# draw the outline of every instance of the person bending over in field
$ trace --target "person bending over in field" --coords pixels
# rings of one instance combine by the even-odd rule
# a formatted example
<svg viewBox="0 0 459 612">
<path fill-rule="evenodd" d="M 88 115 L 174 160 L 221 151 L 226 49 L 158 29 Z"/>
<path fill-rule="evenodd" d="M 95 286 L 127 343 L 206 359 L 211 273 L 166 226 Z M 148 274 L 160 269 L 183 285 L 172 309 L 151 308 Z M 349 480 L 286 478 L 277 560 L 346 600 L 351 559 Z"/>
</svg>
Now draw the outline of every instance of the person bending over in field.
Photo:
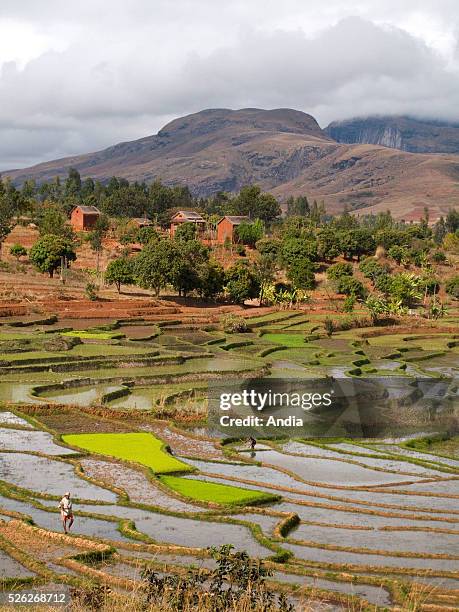
<svg viewBox="0 0 459 612">
<path fill-rule="evenodd" d="M 72 503 L 70 497 L 70 492 L 66 492 L 60 502 L 58 506 L 61 512 L 61 516 L 63 525 L 64 533 L 68 533 L 73 524 L 74 520 L 73 512 L 72 507 Z"/>
</svg>

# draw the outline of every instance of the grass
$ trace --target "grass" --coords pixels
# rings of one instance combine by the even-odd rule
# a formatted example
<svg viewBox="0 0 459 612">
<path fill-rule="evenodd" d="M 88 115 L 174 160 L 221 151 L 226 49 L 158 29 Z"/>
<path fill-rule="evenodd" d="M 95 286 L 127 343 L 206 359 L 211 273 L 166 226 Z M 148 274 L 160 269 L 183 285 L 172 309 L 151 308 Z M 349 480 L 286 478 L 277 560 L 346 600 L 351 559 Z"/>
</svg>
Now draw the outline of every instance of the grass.
<svg viewBox="0 0 459 612">
<path fill-rule="evenodd" d="M 227 485 L 183 478 L 171 476 L 162 476 L 161 481 L 170 488 L 185 497 L 198 501 L 207 502 L 212 502 L 227 505 L 242 505 L 262 503 L 275 501 L 279 497 L 268 493 Z"/>
<path fill-rule="evenodd" d="M 164 474 L 176 472 L 190 472 L 194 469 L 165 452 L 163 442 L 149 433 L 101 433 L 97 434 L 70 434 L 62 436 L 63 441 L 68 444 L 88 451 L 138 463 L 149 468 L 156 474 Z"/>
</svg>

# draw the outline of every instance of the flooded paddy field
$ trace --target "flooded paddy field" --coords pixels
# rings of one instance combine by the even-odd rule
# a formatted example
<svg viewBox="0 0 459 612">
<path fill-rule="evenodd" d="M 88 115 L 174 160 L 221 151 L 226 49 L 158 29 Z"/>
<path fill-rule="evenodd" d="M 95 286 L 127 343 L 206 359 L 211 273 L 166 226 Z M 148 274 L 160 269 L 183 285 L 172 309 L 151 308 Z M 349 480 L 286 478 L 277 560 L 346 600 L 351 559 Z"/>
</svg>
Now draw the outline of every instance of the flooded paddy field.
<svg viewBox="0 0 459 612">
<path fill-rule="evenodd" d="M 30 519 L 53 538 L 63 530 L 57 504 L 65 491 L 71 491 L 75 521 L 70 533 L 94 545 L 111 544 L 118 556 L 97 566 L 107 581 L 124 578 L 140 581 L 140 564 L 151 562 L 175 567 L 216 567 L 206 548 L 226 544 L 273 563 L 274 580 L 288 589 L 297 585 L 327 591 L 337 602 L 328 609 L 353 610 L 345 598 L 352 595 L 367 601 L 377 609 L 406 608 L 396 582 L 423 584 L 452 592 L 459 586 L 459 457 L 449 453 L 406 448 L 404 434 L 435 435 L 447 417 L 449 425 L 457 418 L 452 401 L 443 410 L 424 411 L 416 423 L 400 419 L 401 432 L 387 432 L 380 422 L 354 439 L 341 426 L 335 438 L 325 439 L 305 435 L 276 440 L 258 440 L 252 453 L 246 438 L 222 441 L 206 424 L 207 390 L 210 380 L 232 381 L 261 376 L 297 380 L 331 375 L 341 379 L 366 378 L 382 371 L 386 378 L 449 375 L 457 369 L 458 355 L 446 332 L 426 340 L 419 334 L 382 333 L 375 337 L 362 338 L 372 327 L 338 332 L 328 339 L 321 328 L 324 317 L 319 313 L 280 311 L 250 319 L 248 333 L 227 333 L 216 324 L 205 328 L 179 322 L 163 325 L 148 321 L 91 320 L 64 318 L 50 325 L 2 326 L 0 405 L 0 526 Z M 155 465 L 155 455 L 118 458 L 108 447 L 76 451 L 65 444 L 66 434 L 153 434 L 166 457 L 195 469 L 194 473 L 173 472 L 169 482 Z M 66 568 L 58 563 L 60 554 L 71 554 L 70 542 L 56 542 L 46 555 L 25 539 L 14 544 L 26 554 L 29 549 L 57 576 L 66 574 L 82 581 L 84 564 Z M 36 577 L 8 554 L 0 537 L 0 578 Z M 218 484 L 244 492 L 238 505 L 197 495 L 198 488 Z M 67 350 L 51 350 L 52 345 L 66 348 L 58 336 L 81 340 Z M 257 501 L 245 493 L 270 493 Z M 358 375 L 353 361 L 364 361 Z M 388 417 L 400 416 L 395 405 Z"/>
</svg>

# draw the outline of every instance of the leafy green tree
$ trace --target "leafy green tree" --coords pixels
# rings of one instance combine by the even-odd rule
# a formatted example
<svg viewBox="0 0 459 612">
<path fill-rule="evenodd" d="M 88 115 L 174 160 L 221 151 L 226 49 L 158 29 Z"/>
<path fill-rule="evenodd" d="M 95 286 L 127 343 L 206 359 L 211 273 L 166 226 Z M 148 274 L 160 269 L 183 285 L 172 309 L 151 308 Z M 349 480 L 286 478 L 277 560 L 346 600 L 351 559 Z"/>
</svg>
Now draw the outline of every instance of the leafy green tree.
<svg viewBox="0 0 459 612">
<path fill-rule="evenodd" d="M 459 210 L 451 208 L 448 212 L 445 221 L 445 225 L 447 232 L 451 233 L 455 233 L 459 228 Z"/>
<path fill-rule="evenodd" d="M 64 237 L 50 234 L 41 237 L 31 248 L 29 252 L 29 260 L 40 272 L 49 274 L 50 278 L 52 278 L 56 269 L 60 267 L 63 261 L 67 265 L 76 259 L 73 243 Z"/>
<path fill-rule="evenodd" d="M 353 276 L 353 266 L 349 263 L 340 262 L 330 266 L 327 270 L 327 278 L 330 280 L 337 280 L 345 276 Z"/>
<path fill-rule="evenodd" d="M 282 244 L 280 240 L 276 239 L 268 238 L 262 238 L 256 242 L 256 248 L 258 252 L 262 255 L 271 255 L 275 257 L 279 255 L 281 248 Z"/>
<path fill-rule="evenodd" d="M 65 184 L 65 197 L 78 196 L 81 190 L 82 184 L 80 173 L 74 168 L 69 168 L 68 175 Z"/>
<path fill-rule="evenodd" d="M 264 224 L 260 219 L 256 219 L 253 223 L 249 223 L 245 222 L 236 227 L 236 235 L 237 241 L 244 245 L 253 246 L 263 237 L 264 233 Z"/>
<path fill-rule="evenodd" d="M 17 216 L 21 213 L 25 206 L 24 196 L 15 188 L 9 180 L 2 180 L 0 176 L 0 250 L 3 242 L 15 226 Z"/>
<path fill-rule="evenodd" d="M 246 300 L 258 297 L 260 292 L 260 283 L 256 271 L 246 261 L 242 260 L 232 265 L 225 273 L 225 289 L 231 301 L 242 305 Z"/>
<path fill-rule="evenodd" d="M 148 289 L 153 289 L 158 297 L 160 292 L 171 280 L 171 267 L 177 259 L 177 247 L 173 240 L 165 239 L 159 239 L 161 240 L 146 245 L 136 258 L 134 266 L 134 274 L 138 284 L 142 287 Z"/>
<path fill-rule="evenodd" d="M 267 254 L 265 255 L 260 255 L 255 263 L 255 268 L 260 286 L 260 292 L 259 297 L 260 305 L 262 305 L 264 300 L 264 295 L 267 287 L 271 285 L 275 279 L 277 271 L 276 259 L 273 255 Z"/>
<path fill-rule="evenodd" d="M 252 218 L 258 218 L 265 222 L 269 222 L 273 220 L 281 214 L 281 209 L 279 204 L 275 197 L 270 194 L 261 192 L 261 188 L 257 185 L 249 185 L 242 188 L 237 196 L 232 202 L 232 207 L 235 215 L 246 215 Z"/>
<path fill-rule="evenodd" d="M 21 245 L 17 243 L 10 247 L 10 254 L 16 258 L 18 261 L 21 256 L 23 256 L 27 255 L 27 251 L 26 248 Z"/>
<path fill-rule="evenodd" d="M 310 208 L 308 200 L 306 196 L 300 196 L 296 198 L 292 196 L 287 199 L 287 212 L 286 210 L 287 217 L 296 216 L 300 216 L 305 217 L 310 214 Z"/>
<path fill-rule="evenodd" d="M 155 241 L 159 239 L 159 235 L 157 231 L 154 227 L 150 226 L 146 226 L 139 229 L 137 233 L 137 240 L 140 244 L 145 245 L 150 242 Z"/>
<path fill-rule="evenodd" d="M 314 237 L 307 237 L 305 236 L 300 238 L 290 238 L 284 241 L 281 248 L 281 260 L 284 265 L 291 266 L 298 260 L 308 259 L 310 261 L 315 261 L 318 259 L 317 242 Z"/>
<path fill-rule="evenodd" d="M 222 266 L 218 262 L 211 260 L 201 264 L 198 269 L 198 277 L 199 281 L 198 292 L 203 299 L 214 299 L 223 292 L 223 290 L 225 279 L 225 274 Z"/>
<path fill-rule="evenodd" d="M 292 283 L 295 289 L 313 289 L 315 285 L 314 264 L 307 258 L 304 257 L 295 259 L 292 264 L 289 265 L 287 269 L 287 277 Z"/>
<path fill-rule="evenodd" d="M 68 220 L 61 207 L 55 204 L 52 204 L 45 202 L 37 220 L 40 236 L 49 235 L 56 235 L 70 240 L 74 239 L 74 233 L 72 227 L 68 224 Z"/>
<path fill-rule="evenodd" d="M 387 266 L 383 266 L 372 257 L 368 257 L 361 261 L 359 266 L 359 270 L 364 274 L 364 276 L 370 279 L 374 282 L 377 277 L 388 272 Z"/>
<path fill-rule="evenodd" d="M 442 215 L 434 226 L 433 231 L 433 240 L 437 245 L 441 245 L 443 240 L 447 233 L 446 223 Z"/>
<path fill-rule="evenodd" d="M 209 257 L 209 250 L 197 240 L 176 240 L 175 243 L 175 253 L 171 259 L 170 268 L 170 281 L 179 294 L 185 297 L 190 292 L 194 290 L 198 290 L 200 286 L 199 267 L 208 261 Z"/>
<path fill-rule="evenodd" d="M 336 288 L 337 292 L 346 295 L 354 296 L 357 299 L 363 300 L 368 296 L 368 291 L 360 281 L 354 277 L 348 276 L 343 276 L 336 281 Z"/>
<path fill-rule="evenodd" d="M 454 233 L 448 233 L 445 237 L 443 241 L 443 247 L 447 252 L 455 254 L 459 254 L 459 230 Z"/>
<path fill-rule="evenodd" d="M 318 255 L 322 261 L 330 261 L 336 258 L 342 251 L 338 232 L 329 227 L 324 227 L 319 230 L 317 238 L 317 243 Z"/>
<path fill-rule="evenodd" d="M 390 257 L 396 261 L 396 263 L 400 265 L 403 262 L 407 262 L 409 258 L 409 252 L 406 246 L 394 245 L 388 249 L 388 253 L 389 257 Z"/>
<path fill-rule="evenodd" d="M 369 230 L 362 228 L 355 229 L 345 230 L 339 233 L 340 247 L 343 254 L 346 259 L 352 259 L 356 257 L 359 261 L 362 255 L 369 255 L 375 252 L 376 245 L 375 240 Z"/>
<path fill-rule="evenodd" d="M 134 269 L 134 264 L 133 260 L 126 257 L 120 257 L 110 262 L 107 267 L 105 274 L 105 281 L 109 284 L 115 284 L 118 293 L 121 293 L 121 285 L 130 285 L 135 284 Z"/>
<path fill-rule="evenodd" d="M 448 280 L 445 285 L 445 289 L 448 294 L 457 299 L 459 299 L 459 275 L 455 275 L 449 279 Z"/>
<path fill-rule="evenodd" d="M 197 234 L 197 229 L 196 224 L 189 222 L 181 223 L 174 234 L 174 239 L 177 240 L 187 241 L 196 240 Z"/>
</svg>

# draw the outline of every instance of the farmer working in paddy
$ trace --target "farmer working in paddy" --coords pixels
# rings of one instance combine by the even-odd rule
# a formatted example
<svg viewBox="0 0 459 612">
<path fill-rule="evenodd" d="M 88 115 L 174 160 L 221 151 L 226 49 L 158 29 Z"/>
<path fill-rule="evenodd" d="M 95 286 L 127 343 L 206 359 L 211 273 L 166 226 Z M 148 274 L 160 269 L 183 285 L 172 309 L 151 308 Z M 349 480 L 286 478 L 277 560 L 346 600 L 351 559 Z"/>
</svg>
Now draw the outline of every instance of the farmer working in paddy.
<svg viewBox="0 0 459 612">
<path fill-rule="evenodd" d="M 72 507 L 72 503 L 70 497 L 70 492 L 66 492 L 60 502 L 58 506 L 61 512 L 61 516 L 64 530 L 65 533 L 68 533 L 73 524 L 74 520 L 73 512 Z"/>
</svg>

